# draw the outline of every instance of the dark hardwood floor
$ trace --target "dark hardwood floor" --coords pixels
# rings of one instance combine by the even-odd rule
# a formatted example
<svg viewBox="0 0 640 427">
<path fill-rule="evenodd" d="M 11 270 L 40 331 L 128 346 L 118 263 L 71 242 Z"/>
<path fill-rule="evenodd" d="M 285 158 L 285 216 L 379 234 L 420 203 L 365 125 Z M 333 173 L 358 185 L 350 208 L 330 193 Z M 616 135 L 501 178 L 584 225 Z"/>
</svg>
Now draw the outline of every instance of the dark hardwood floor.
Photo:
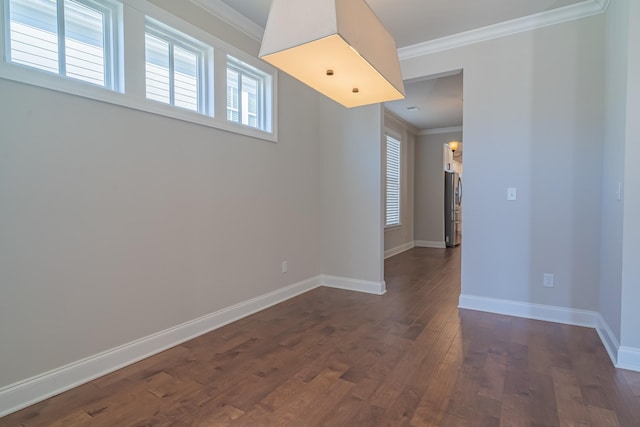
<svg viewBox="0 0 640 427">
<path fill-rule="evenodd" d="M 459 249 L 448 250 L 416 248 L 385 261 L 388 293 L 381 297 L 322 287 L 4 418 L 0 420 L 0 426 L 75 426 L 296 426 L 594 426 L 640 427 L 640 374 L 614 369 L 594 330 L 457 309 L 459 286 Z"/>
</svg>

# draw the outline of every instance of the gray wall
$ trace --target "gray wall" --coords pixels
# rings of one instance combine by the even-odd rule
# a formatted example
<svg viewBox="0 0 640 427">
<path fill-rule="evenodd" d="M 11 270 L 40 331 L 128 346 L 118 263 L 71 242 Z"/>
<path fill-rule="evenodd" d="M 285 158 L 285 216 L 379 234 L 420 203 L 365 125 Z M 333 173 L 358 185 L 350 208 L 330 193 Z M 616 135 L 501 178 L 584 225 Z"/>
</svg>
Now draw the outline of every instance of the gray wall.
<svg viewBox="0 0 640 427">
<path fill-rule="evenodd" d="M 627 92 L 628 4 L 627 0 L 616 0 L 610 4 L 606 18 L 605 104 L 605 116 L 603 162 L 602 225 L 601 268 L 599 302 L 599 310 L 618 341 L 620 340 L 622 281 L 622 245 L 623 223 L 623 202 L 617 198 L 618 185 L 623 182 L 624 175 L 625 133 Z"/>
<path fill-rule="evenodd" d="M 308 243 L 319 241 L 319 169 L 316 139 L 317 96 L 297 83 L 283 77 L 280 104 L 282 115 L 291 121 L 281 124 L 280 142 L 276 144 L 59 93 L 0 80 L 2 129 L 0 148 L 0 266 L 2 289 L 0 324 L 1 359 L 0 386 L 40 373 L 321 273 L 319 246 Z M 279 263 L 288 259 L 289 272 L 282 276 Z"/>
<path fill-rule="evenodd" d="M 322 226 L 321 241 L 323 274 L 382 283 L 383 277 L 382 187 L 382 106 L 376 105 L 351 109 L 346 109 L 324 97 L 320 97 L 319 126 L 320 155 L 322 178 L 320 205 Z"/>
<path fill-rule="evenodd" d="M 627 86 L 627 99 L 625 147 L 625 175 L 624 180 L 627 184 L 625 188 L 623 242 L 622 281 L 622 317 L 621 346 L 635 348 L 635 352 L 640 351 L 640 312 L 638 305 L 640 298 L 640 220 L 640 189 L 638 185 L 640 181 L 640 122 L 640 49 L 640 24 L 640 4 L 636 1 L 623 2 L 628 5 Z M 627 21 L 622 15 L 619 24 L 624 26 Z M 636 353 L 636 364 L 639 359 Z"/>
<path fill-rule="evenodd" d="M 462 247 L 462 294 L 592 310 L 597 308 L 600 248 L 600 210 L 601 203 L 603 102 L 604 16 L 600 15 L 402 61 L 404 79 L 409 79 L 464 68 L 464 166 L 465 188 L 464 215 L 464 243 Z M 542 273 L 555 273 L 556 288 L 546 288 L 542 286 Z M 506 202 L 506 187 L 518 187 L 518 201 Z"/>
<path fill-rule="evenodd" d="M 214 35 L 220 39 L 231 44 L 247 53 L 257 56 L 259 51 L 259 44 L 254 40 L 245 34 L 241 32 L 226 22 L 208 13 L 191 1 L 161 0 L 146 0 L 152 3 L 202 29 Z"/>
<path fill-rule="evenodd" d="M 385 131 L 389 131 L 400 136 L 402 140 L 401 167 L 401 205 L 400 209 L 401 215 L 401 225 L 397 227 L 386 228 L 384 232 L 384 247 L 385 251 L 391 250 L 408 245 L 412 245 L 414 240 L 414 171 L 415 141 L 414 130 L 398 119 L 390 113 L 385 111 L 384 122 Z M 386 193 L 383 190 L 383 201 Z"/>
<path fill-rule="evenodd" d="M 462 141 L 462 132 L 425 135 L 419 136 L 416 143 L 415 168 L 415 240 L 419 241 L 444 244 L 444 198 L 443 145 L 453 140 Z M 466 181 L 464 185 L 466 191 Z"/>
<path fill-rule="evenodd" d="M 320 274 L 320 168 L 318 144 L 318 94 L 281 73 L 280 78 L 280 140 L 277 144 L 176 120 L 0 79 L 0 326 L 1 387 Z M 187 2 L 178 7 L 165 0 L 181 17 L 203 23 L 205 14 Z M 378 176 L 379 141 L 373 140 L 371 176 Z M 379 187 L 374 185 L 370 205 L 379 205 Z M 289 273 L 281 274 L 281 261 L 288 260 Z M 246 41 L 238 35 L 239 45 Z"/>
</svg>

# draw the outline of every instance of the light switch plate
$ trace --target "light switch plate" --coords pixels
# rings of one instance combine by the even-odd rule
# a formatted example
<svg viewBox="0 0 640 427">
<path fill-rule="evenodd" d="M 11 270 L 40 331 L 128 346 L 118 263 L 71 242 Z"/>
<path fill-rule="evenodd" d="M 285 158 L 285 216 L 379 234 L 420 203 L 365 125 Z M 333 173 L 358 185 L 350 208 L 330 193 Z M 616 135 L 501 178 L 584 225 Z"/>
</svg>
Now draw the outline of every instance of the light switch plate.
<svg viewBox="0 0 640 427">
<path fill-rule="evenodd" d="M 507 200 L 509 201 L 513 201 L 517 200 L 517 189 L 514 187 L 509 187 L 507 190 Z"/>
<path fill-rule="evenodd" d="M 618 182 L 617 190 L 616 193 L 616 197 L 618 201 L 621 201 L 622 199 L 622 182 Z"/>
<path fill-rule="evenodd" d="M 545 273 L 543 276 L 543 285 L 546 287 L 554 287 L 554 274 Z"/>
</svg>

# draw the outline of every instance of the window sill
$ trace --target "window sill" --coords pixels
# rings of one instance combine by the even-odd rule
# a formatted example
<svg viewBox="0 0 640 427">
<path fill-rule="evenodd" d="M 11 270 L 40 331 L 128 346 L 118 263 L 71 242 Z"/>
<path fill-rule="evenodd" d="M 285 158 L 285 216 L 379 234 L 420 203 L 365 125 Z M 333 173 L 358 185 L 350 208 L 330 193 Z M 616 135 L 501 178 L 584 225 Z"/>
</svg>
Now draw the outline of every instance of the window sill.
<svg viewBox="0 0 640 427">
<path fill-rule="evenodd" d="M 125 94 L 59 75 L 51 74 L 17 64 L 0 61 L 0 78 L 73 95 L 171 118 L 214 128 L 272 142 L 277 142 L 277 134 L 263 131 L 194 112 L 145 99 L 138 99 Z"/>
<path fill-rule="evenodd" d="M 392 225 L 386 226 L 384 228 L 385 233 L 387 231 L 392 231 L 396 229 L 402 228 L 403 225 L 401 224 L 396 224 Z"/>
</svg>

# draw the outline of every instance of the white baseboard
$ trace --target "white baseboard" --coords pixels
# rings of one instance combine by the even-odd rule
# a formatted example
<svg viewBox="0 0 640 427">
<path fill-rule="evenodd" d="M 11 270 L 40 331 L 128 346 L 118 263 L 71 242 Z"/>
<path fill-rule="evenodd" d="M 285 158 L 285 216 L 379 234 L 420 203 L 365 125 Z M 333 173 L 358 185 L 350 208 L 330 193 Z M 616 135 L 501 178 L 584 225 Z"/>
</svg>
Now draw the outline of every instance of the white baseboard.
<svg viewBox="0 0 640 427">
<path fill-rule="evenodd" d="M 621 369 L 625 369 L 640 372 L 640 348 L 635 348 L 631 347 L 621 346 L 618 351 L 618 355 L 616 367 Z"/>
<path fill-rule="evenodd" d="M 0 417 L 4 416 L 102 376 L 201 335 L 318 287 L 323 286 L 379 295 L 386 293 L 386 282 L 375 282 L 334 276 L 320 275 L 291 285 L 275 291 L 232 306 L 112 349 L 5 387 L 0 388 Z M 598 313 L 586 311 L 465 295 L 460 295 L 459 308 L 469 309 L 596 328 L 610 356 L 618 368 L 640 371 L 640 349 L 628 347 L 619 347 L 618 342 L 605 321 Z"/>
<path fill-rule="evenodd" d="M 16 411 L 114 371 L 223 326 L 320 286 L 322 282 L 322 276 L 318 276 L 299 282 L 275 291 L 223 309 L 213 313 L 95 355 L 0 389 L 0 417 Z"/>
<path fill-rule="evenodd" d="M 589 311 L 521 302 L 516 301 L 490 298 L 467 295 L 461 295 L 459 299 L 459 308 L 488 312 L 525 318 L 595 328 L 597 324 L 597 313 L 593 311 Z"/>
<path fill-rule="evenodd" d="M 384 281 L 380 282 L 367 281 L 356 279 L 325 275 L 322 275 L 322 280 L 321 282 L 322 286 L 354 291 L 379 295 L 386 293 L 386 284 Z"/>
<path fill-rule="evenodd" d="M 417 247 L 432 248 L 436 248 L 445 249 L 446 247 L 446 243 L 444 242 L 434 241 L 430 241 L 416 240 L 414 243 L 416 248 Z"/>
<path fill-rule="evenodd" d="M 614 365 L 618 368 L 640 372 L 640 348 L 636 348 L 624 346 L 620 346 L 619 342 L 615 335 L 602 315 L 598 313 L 598 324 L 596 328 L 598 334 Z"/>
<path fill-rule="evenodd" d="M 599 312 L 543 305 L 514 301 L 466 295 L 461 295 L 459 299 L 459 308 L 488 312 L 525 318 L 594 328 L 598 334 L 613 364 L 617 368 L 631 370 L 640 372 L 640 349 L 630 347 L 620 346 L 619 342 L 606 321 Z"/>
<path fill-rule="evenodd" d="M 619 365 L 618 364 L 618 352 L 620 347 L 619 342 L 615 335 L 606 321 L 602 315 L 599 312 L 597 315 L 597 321 L 596 330 L 610 358 L 615 366 Z"/>
<path fill-rule="evenodd" d="M 389 249 L 384 252 L 384 259 L 386 259 L 406 251 L 413 248 L 415 246 L 413 241 L 397 246 L 393 248 Z"/>
</svg>

